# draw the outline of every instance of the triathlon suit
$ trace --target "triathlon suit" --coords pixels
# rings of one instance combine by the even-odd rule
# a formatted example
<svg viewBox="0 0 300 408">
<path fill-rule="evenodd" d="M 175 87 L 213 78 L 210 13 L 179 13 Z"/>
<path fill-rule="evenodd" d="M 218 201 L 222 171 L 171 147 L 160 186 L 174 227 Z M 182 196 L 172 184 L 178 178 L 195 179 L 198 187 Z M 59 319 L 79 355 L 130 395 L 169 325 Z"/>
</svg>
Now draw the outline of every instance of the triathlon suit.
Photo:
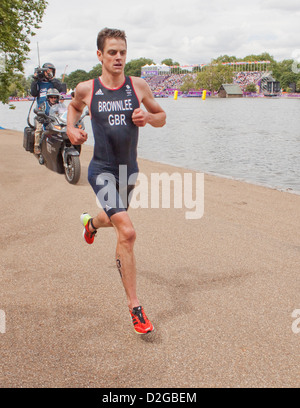
<svg viewBox="0 0 300 408">
<path fill-rule="evenodd" d="M 134 89 L 132 81 L 130 77 L 126 77 L 125 81 L 121 87 L 117 89 L 110 89 L 105 87 L 99 78 L 94 79 L 90 109 L 91 121 L 94 137 L 94 153 L 88 169 L 88 179 L 102 207 L 109 217 L 114 214 L 128 209 L 130 199 L 129 194 L 133 189 L 138 175 L 137 152 L 138 137 L 139 129 L 132 121 L 132 112 L 140 106 L 139 101 Z"/>
</svg>

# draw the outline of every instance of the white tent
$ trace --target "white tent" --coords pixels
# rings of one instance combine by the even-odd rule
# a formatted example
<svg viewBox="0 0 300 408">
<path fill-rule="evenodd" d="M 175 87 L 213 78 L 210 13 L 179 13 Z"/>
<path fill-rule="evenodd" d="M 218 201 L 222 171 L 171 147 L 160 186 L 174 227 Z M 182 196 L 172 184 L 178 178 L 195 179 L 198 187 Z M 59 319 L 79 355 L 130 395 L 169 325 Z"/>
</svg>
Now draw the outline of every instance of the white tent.
<svg viewBox="0 0 300 408">
<path fill-rule="evenodd" d="M 170 72 L 171 67 L 165 64 L 153 64 L 149 65 L 147 64 L 141 67 L 141 75 L 144 76 L 149 76 L 165 74 Z"/>
</svg>

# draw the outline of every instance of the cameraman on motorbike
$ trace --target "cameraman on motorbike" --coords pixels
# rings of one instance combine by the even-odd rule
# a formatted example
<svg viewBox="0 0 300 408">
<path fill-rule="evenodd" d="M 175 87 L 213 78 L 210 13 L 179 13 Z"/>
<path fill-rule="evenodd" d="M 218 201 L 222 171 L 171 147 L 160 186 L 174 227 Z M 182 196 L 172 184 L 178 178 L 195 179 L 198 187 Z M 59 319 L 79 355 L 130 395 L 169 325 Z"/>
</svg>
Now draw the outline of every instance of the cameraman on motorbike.
<svg viewBox="0 0 300 408">
<path fill-rule="evenodd" d="M 63 89 L 61 82 L 57 79 L 55 77 L 56 70 L 53 64 L 49 63 L 45 63 L 41 68 L 36 68 L 31 85 L 31 95 L 37 98 L 37 106 L 38 110 L 43 103 L 47 101 L 47 93 L 49 89 L 56 89 L 60 93 Z M 40 144 L 43 127 L 43 125 L 39 119 L 36 116 L 35 121 L 35 135 L 34 154 L 40 154 Z"/>
</svg>

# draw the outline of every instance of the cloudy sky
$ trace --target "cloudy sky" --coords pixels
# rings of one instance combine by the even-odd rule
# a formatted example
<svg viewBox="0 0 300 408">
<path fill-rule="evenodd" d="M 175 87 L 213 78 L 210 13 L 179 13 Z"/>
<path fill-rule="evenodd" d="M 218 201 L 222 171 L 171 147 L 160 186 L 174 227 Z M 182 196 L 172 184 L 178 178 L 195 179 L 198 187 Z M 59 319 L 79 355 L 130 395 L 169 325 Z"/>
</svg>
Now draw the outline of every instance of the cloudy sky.
<svg viewBox="0 0 300 408">
<path fill-rule="evenodd" d="M 38 64 L 37 42 L 39 46 L 41 64 L 51 62 L 56 66 L 58 78 L 66 70 L 67 74 L 77 69 L 90 70 L 98 61 L 96 55 L 96 36 L 103 27 L 118 28 L 126 31 L 128 43 L 128 61 L 142 57 L 153 59 L 156 64 L 167 58 L 171 58 L 183 65 L 205 63 L 218 56 L 226 54 L 241 57 L 254 53 L 269 52 L 278 61 L 300 56 L 300 0 L 250 0 L 246 1 L 236 0 L 157 0 L 142 1 L 130 0 L 112 0 L 108 1 L 94 0 L 48 0 L 49 4 L 41 28 L 32 39 L 30 59 L 25 66 L 25 75 L 31 75 Z"/>
</svg>

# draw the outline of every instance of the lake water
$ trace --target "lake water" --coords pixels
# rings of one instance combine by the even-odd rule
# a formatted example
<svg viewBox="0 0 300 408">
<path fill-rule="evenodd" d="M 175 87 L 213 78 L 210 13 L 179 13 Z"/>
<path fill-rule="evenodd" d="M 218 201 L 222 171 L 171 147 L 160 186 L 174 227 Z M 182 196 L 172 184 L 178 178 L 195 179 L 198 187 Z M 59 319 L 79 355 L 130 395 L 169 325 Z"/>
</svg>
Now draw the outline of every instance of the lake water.
<svg viewBox="0 0 300 408">
<path fill-rule="evenodd" d="M 288 99 L 262 98 L 222 99 L 214 98 L 208 98 L 204 101 L 199 98 L 179 98 L 176 102 L 173 98 L 156 99 L 167 112 L 167 124 L 164 128 L 158 129 L 148 126 L 140 129 L 140 135 L 138 151 L 139 157 L 198 171 L 232 178 L 300 194 L 300 100 Z M 16 109 L 12 110 L 6 105 L 0 105 L 0 126 L 11 129 L 23 130 L 31 102 L 15 102 Z M 93 137 L 89 118 L 85 119 L 86 129 L 89 133 L 88 144 L 93 144 Z"/>
</svg>

